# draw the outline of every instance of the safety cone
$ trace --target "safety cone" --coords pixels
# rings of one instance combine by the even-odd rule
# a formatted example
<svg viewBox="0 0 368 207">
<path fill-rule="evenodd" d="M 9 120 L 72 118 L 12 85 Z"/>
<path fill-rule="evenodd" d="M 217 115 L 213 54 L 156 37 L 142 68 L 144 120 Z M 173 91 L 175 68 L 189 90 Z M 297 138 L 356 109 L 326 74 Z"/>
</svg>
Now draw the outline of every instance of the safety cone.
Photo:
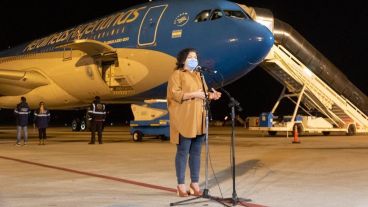
<svg viewBox="0 0 368 207">
<path fill-rule="evenodd" d="M 294 134 L 294 138 L 292 143 L 295 144 L 300 144 L 300 141 L 298 135 L 298 128 L 296 124 L 295 124 L 293 129 L 294 133 L 292 134 Z"/>
</svg>

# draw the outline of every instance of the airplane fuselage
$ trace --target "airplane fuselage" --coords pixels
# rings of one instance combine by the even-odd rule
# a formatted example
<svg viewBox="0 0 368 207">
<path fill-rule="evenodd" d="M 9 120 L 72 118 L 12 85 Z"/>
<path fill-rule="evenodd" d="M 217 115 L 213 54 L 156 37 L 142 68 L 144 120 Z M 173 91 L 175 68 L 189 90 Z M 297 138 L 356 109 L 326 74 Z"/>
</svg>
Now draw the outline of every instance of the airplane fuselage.
<svg viewBox="0 0 368 207">
<path fill-rule="evenodd" d="M 97 94 L 107 103 L 123 103 L 155 98 L 166 98 L 166 82 L 175 68 L 177 53 L 184 48 L 191 47 L 196 48 L 199 53 L 200 65 L 216 69 L 221 78 L 217 79 L 208 78 L 209 85 L 218 87 L 231 83 L 246 74 L 263 60 L 273 44 L 273 35 L 266 27 L 251 20 L 237 4 L 222 0 L 181 1 L 177 0 L 151 2 L 133 7 L 110 15 L 94 21 L 61 31 L 2 52 L 0 52 L 0 108 L 13 108 L 19 101 L 19 96 L 25 96 L 32 107 L 36 107 L 40 101 L 45 101 L 50 109 L 57 108 L 62 109 L 86 106 Z M 215 18 L 215 14 L 223 14 Z M 209 15 L 206 21 L 205 14 Z"/>
</svg>

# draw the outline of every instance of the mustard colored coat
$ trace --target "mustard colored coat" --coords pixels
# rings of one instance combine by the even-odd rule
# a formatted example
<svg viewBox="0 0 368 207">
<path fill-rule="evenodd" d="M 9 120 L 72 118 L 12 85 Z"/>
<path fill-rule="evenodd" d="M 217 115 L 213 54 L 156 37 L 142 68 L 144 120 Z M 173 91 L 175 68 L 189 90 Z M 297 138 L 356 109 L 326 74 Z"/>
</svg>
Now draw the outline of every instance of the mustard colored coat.
<svg viewBox="0 0 368 207">
<path fill-rule="evenodd" d="M 174 144 L 179 144 L 179 133 L 183 136 L 187 138 L 194 138 L 198 135 L 202 135 L 206 133 L 205 126 L 205 121 L 206 113 L 204 109 L 204 100 L 196 98 L 185 100 L 183 100 L 184 93 L 193 92 L 203 89 L 201 80 L 200 73 L 196 72 L 192 72 L 185 70 L 178 69 L 174 71 L 168 81 L 167 94 L 167 98 L 168 108 L 170 120 L 170 142 Z M 205 82 L 205 89 L 207 93 L 207 87 Z"/>
</svg>

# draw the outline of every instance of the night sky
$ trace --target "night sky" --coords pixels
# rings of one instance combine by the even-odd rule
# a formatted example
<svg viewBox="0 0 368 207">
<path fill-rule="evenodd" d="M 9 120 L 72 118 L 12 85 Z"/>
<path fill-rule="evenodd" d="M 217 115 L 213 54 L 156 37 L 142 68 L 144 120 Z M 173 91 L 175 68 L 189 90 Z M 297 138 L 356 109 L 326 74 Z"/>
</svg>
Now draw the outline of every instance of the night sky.
<svg viewBox="0 0 368 207">
<path fill-rule="evenodd" d="M 363 93 L 368 94 L 367 73 L 368 67 L 367 63 L 368 57 L 368 34 L 367 30 L 368 20 L 368 3 L 364 1 L 349 1 L 345 3 L 330 0 L 316 1 L 301 1 L 251 0 L 247 1 L 233 0 L 249 6 L 271 9 L 275 17 L 289 24 L 301 34 L 316 48 L 345 74 Z M 2 0 L 0 4 L 0 51 L 31 40 L 36 39 L 67 28 L 99 18 L 103 16 L 146 1 L 112 0 L 104 0 L 97 4 L 89 0 L 39 1 L 41 0 L 27 1 Z M 262 112 L 271 110 L 283 87 L 258 66 L 250 73 L 234 83 L 225 87 L 241 104 L 244 109 L 240 114 L 243 118 L 250 115 L 254 116 Z M 229 112 L 223 108 L 228 103 L 225 98 L 218 102 L 211 104 L 214 118 L 220 118 Z M 124 106 L 110 106 L 112 113 L 124 116 L 132 116 L 125 111 L 130 107 Z M 7 111 L 1 110 L 0 115 Z M 288 104 L 284 107 L 289 108 Z"/>
</svg>

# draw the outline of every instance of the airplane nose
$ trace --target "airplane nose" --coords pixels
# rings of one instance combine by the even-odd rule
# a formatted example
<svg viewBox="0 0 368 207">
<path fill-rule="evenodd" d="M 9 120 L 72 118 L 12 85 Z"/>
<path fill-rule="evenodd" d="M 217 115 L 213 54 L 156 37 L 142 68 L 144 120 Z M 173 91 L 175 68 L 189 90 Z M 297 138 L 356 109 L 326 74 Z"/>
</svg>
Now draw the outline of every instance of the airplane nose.
<svg viewBox="0 0 368 207">
<path fill-rule="evenodd" d="M 215 68 L 217 71 L 217 75 L 211 75 L 208 84 L 214 86 L 221 86 L 229 84 L 237 80 L 249 72 L 262 62 L 269 52 L 274 43 L 274 37 L 271 31 L 266 27 L 252 20 L 240 22 L 236 27 L 231 27 L 224 31 L 225 35 L 225 40 L 221 46 L 224 48 L 222 51 L 212 50 L 209 54 L 212 58 L 218 60 L 214 67 L 212 67 L 210 63 L 207 66 L 206 62 L 204 65 L 210 68 Z"/>
<path fill-rule="evenodd" d="M 274 37 L 271 31 L 266 27 L 258 23 L 254 22 L 252 22 L 250 26 L 252 32 L 248 32 L 246 36 L 242 38 L 244 42 L 242 44 L 246 45 L 245 51 L 246 59 L 247 59 L 249 64 L 253 65 L 257 65 L 262 62 L 267 55 L 271 48 L 274 43 Z"/>
<path fill-rule="evenodd" d="M 245 22 L 241 22 L 244 23 L 238 27 L 237 35 L 232 37 L 227 40 L 228 53 L 221 55 L 228 58 L 221 58 L 225 61 L 220 65 L 220 68 L 227 68 L 227 70 L 222 70 L 220 71 L 223 76 L 224 81 L 225 85 L 230 83 L 238 79 L 249 72 L 264 60 L 274 43 L 274 37 L 271 31 L 265 26 L 253 21 L 249 21 Z"/>
</svg>

